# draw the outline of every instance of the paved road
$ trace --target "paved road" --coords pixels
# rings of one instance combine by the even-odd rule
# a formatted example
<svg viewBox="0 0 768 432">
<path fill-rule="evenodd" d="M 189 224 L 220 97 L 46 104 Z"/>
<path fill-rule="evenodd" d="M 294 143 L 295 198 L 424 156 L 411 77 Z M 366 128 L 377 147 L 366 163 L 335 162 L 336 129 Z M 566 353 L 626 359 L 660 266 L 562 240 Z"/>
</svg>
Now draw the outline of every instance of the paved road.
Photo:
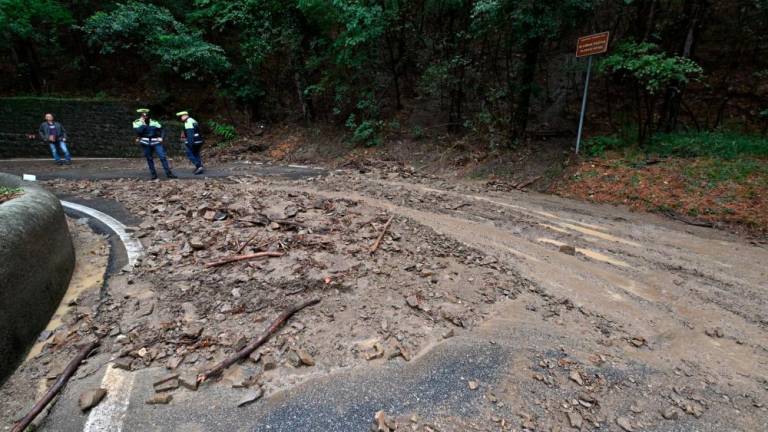
<svg viewBox="0 0 768 432">
<path fill-rule="evenodd" d="M 406 364 L 402 361 L 389 362 L 386 366 L 376 366 L 333 373 L 309 381 L 288 391 L 272 394 L 257 403 L 239 408 L 235 406 L 247 390 L 229 388 L 226 384 L 207 384 L 195 392 L 183 390 L 175 392 L 171 405 L 159 407 L 143 404 L 153 393 L 152 382 L 168 372 L 159 368 L 134 372 L 134 379 L 128 404 L 128 415 L 120 422 L 123 431 L 219 431 L 223 430 L 292 432 L 299 431 L 322 431 L 355 432 L 368 430 L 375 412 L 382 409 L 390 413 L 408 413 L 430 418 L 441 412 L 456 416 L 472 416 L 483 409 L 485 389 L 470 390 L 466 380 L 473 379 L 488 387 L 502 379 L 505 366 L 514 358 L 509 347 L 478 340 L 476 336 L 460 337 L 431 351 L 423 357 Z M 87 417 L 71 413 L 78 412 L 76 396 L 83 390 L 98 385 L 98 374 L 87 379 L 73 381 L 42 429 L 66 432 L 82 431 Z"/>
<path fill-rule="evenodd" d="M 145 178 L 149 181 L 149 176 L 145 161 L 141 159 L 89 159 L 75 160 L 72 165 L 59 166 L 48 160 L 37 160 L 23 159 L 19 160 L 7 159 L 0 161 L 0 172 L 6 172 L 17 175 L 28 174 L 36 175 L 39 180 L 64 179 L 70 180 L 89 179 L 101 180 L 127 178 Z M 197 176 L 192 174 L 191 169 L 185 161 L 177 161 L 173 172 L 181 179 L 191 179 L 200 180 L 208 178 L 214 178 L 249 175 L 290 179 L 299 179 L 326 175 L 327 171 L 323 169 L 297 165 L 275 165 L 247 162 L 230 162 L 222 164 L 209 164 L 205 174 Z M 155 162 L 162 181 L 164 179 L 159 162 Z"/>
</svg>

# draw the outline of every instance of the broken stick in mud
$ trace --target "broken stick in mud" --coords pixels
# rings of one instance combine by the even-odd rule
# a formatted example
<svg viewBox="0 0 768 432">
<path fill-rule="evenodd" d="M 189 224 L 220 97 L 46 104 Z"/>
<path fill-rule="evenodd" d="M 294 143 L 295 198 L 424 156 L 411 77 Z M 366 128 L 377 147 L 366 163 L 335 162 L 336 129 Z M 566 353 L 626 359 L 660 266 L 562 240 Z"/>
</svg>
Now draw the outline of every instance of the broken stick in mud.
<svg viewBox="0 0 768 432">
<path fill-rule="evenodd" d="M 379 247 L 387 230 L 394 218 L 394 216 L 391 216 L 384 226 L 380 234 L 374 244 L 371 246 L 370 251 L 371 254 L 374 254 Z"/>
<path fill-rule="evenodd" d="M 27 415 L 14 426 L 11 432 L 20 432 L 24 431 L 62 389 L 77 370 L 82 362 L 94 348 L 99 345 L 99 341 L 95 340 L 81 347 L 76 356 L 70 362 L 54 384 L 38 402 L 33 407 Z"/>
<path fill-rule="evenodd" d="M 238 249 L 235 253 L 240 254 L 244 249 L 244 248 L 248 246 L 259 233 L 257 232 L 255 232 L 252 236 L 247 239 Z"/>
<path fill-rule="evenodd" d="M 257 258 L 268 257 L 280 257 L 285 254 L 282 252 L 259 252 L 251 254 L 245 255 L 240 255 L 214 262 L 207 263 L 205 266 L 206 268 L 216 267 L 228 264 L 234 262 L 253 259 Z"/>
<path fill-rule="evenodd" d="M 258 348 L 269 339 L 271 335 L 277 331 L 292 315 L 305 308 L 316 304 L 320 302 L 320 298 L 317 298 L 292 306 L 275 319 L 263 333 L 255 340 L 228 358 L 204 372 L 198 375 L 197 380 L 199 384 L 211 377 L 219 374 L 224 370 L 240 360 L 245 358 Z"/>
</svg>

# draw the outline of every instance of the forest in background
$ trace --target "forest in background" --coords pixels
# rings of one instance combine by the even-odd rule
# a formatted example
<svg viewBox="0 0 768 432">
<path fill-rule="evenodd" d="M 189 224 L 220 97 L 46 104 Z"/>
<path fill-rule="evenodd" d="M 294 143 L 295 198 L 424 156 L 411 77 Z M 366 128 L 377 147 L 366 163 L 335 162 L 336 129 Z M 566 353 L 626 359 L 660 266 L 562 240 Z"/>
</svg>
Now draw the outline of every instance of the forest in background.
<svg viewBox="0 0 768 432">
<path fill-rule="evenodd" d="M 196 0 L 180 1 L 0 0 L 0 92 L 5 95 L 46 95 L 118 97 L 149 105 L 167 115 L 179 107 L 217 118 L 224 134 L 232 124 L 245 131 L 252 122 L 321 124 L 335 126 L 357 144 L 375 145 L 392 130 L 405 130 L 416 137 L 426 128 L 438 128 L 454 134 L 472 134 L 493 149 L 512 148 L 531 136 L 572 134 L 586 62 L 574 59 L 575 41 L 579 35 L 610 30 L 611 44 L 608 54 L 597 58 L 590 108 L 594 131 L 600 131 L 602 139 L 591 143 L 594 152 L 628 143 L 646 143 L 659 133 L 724 130 L 765 135 L 768 121 L 768 0 L 555 0 L 543 2 L 532 0 Z"/>
</svg>

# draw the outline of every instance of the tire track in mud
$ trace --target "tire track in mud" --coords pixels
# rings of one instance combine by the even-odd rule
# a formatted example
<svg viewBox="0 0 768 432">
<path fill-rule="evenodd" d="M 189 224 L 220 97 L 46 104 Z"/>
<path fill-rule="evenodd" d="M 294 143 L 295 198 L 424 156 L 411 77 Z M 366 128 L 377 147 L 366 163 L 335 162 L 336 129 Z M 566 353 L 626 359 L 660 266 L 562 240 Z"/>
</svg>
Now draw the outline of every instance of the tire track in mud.
<svg viewBox="0 0 768 432">
<path fill-rule="evenodd" d="M 734 312 L 732 308 L 679 288 L 674 282 L 677 274 L 661 269 L 664 260 L 681 261 L 684 267 L 695 269 L 713 261 L 712 267 L 722 270 L 730 269 L 737 272 L 753 260 L 760 260 L 765 251 L 755 248 L 741 255 L 757 254 L 748 260 L 717 254 L 730 245 L 726 242 L 701 238 L 652 225 L 630 230 L 629 236 L 622 229 L 622 225 L 634 226 L 631 220 L 619 223 L 612 221 L 605 226 L 593 222 L 585 223 L 568 214 L 562 216 L 553 211 L 506 203 L 500 200 L 453 192 L 396 183 L 380 182 L 378 188 L 395 186 L 411 191 L 427 191 L 438 196 L 440 200 L 459 199 L 515 210 L 527 222 L 544 225 L 538 235 L 559 231 L 548 229 L 547 225 L 553 225 L 565 231 L 577 231 L 570 239 L 577 241 L 588 235 L 593 239 L 590 243 L 613 250 L 630 259 L 628 268 L 610 264 L 610 260 L 604 261 L 562 254 L 550 245 L 529 238 L 525 233 L 489 218 L 489 214 L 480 213 L 487 222 L 479 222 L 465 206 L 460 211 L 445 211 L 444 207 L 436 208 L 429 203 L 411 206 L 415 200 L 402 199 L 402 206 L 379 194 L 372 194 L 359 184 L 355 188 L 357 193 L 333 191 L 335 185 L 326 183 L 319 187 L 297 189 L 331 197 L 343 197 L 360 201 L 412 219 L 460 242 L 487 251 L 494 251 L 520 268 L 522 275 L 532 280 L 551 293 L 566 297 L 620 323 L 628 331 L 645 336 L 653 344 L 657 339 L 661 349 L 676 359 L 705 359 L 707 369 L 724 372 L 735 369 L 740 375 L 762 380 L 762 368 L 768 367 L 768 338 L 764 329 Z M 720 271 L 724 286 L 739 286 L 756 277 L 755 271 L 737 274 Z M 705 335 L 705 329 L 721 325 L 729 331 L 725 338 L 717 339 Z M 713 244 L 710 256 L 697 251 Z M 671 366 L 663 361 L 655 365 L 666 370 Z M 705 281 L 693 280 L 687 282 L 704 286 Z M 504 218 L 504 212 L 498 212 L 497 220 Z M 693 248 L 686 248 L 686 242 L 691 243 Z M 642 361 L 655 361 L 651 358 Z"/>
</svg>

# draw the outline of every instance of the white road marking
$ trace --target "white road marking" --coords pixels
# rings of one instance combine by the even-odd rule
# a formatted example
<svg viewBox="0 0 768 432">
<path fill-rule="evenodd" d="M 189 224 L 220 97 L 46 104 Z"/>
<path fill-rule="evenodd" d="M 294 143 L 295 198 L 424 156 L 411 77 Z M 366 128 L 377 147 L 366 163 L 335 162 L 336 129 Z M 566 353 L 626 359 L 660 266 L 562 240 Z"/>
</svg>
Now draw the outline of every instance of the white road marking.
<svg viewBox="0 0 768 432">
<path fill-rule="evenodd" d="M 101 381 L 101 388 L 107 389 L 107 395 L 104 401 L 91 410 L 83 428 L 83 432 L 121 432 L 130 400 L 135 378 L 135 374 L 108 366 Z M 78 204 L 65 201 L 60 201 L 64 207 L 78 211 L 96 219 L 108 226 L 114 233 L 118 235 L 125 248 L 128 259 L 128 267 L 133 267 L 143 252 L 143 246 L 133 235 L 127 232 L 125 225 L 112 217 L 95 209 Z"/>
<path fill-rule="evenodd" d="M 130 400 L 131 392 L 135 378 L 135 374 L 115 368 L 110 365 L 105 372 L 100 386 L 108 391 L 105 400 L 91 410 L 83 428 L 83 432 L 121 432 Z"/>
<path fill-rule="evenodd" d="M 88 215 L 100 221 L 106 225 L 114 232 L 118 235 L 125 248 L 128 259 L 128 267 L 132 267 L 136 264 L 137 260 L 143 253 L 143 246 L 135 237 L 127 232 L 125 225 L 108 215 L 95 209 L 75 203 L 65 201 L 61 201 L 62 205 L 66 208 L 72 209 Z"/>
<path fill-rule="evenodd" d="M 323 170 L 323 168 L 315 167 L 306 165 L 292 164 L 286 165 L 291 168 L 306 169 L 320 171 L 318 170 Z"/>
</svg>

